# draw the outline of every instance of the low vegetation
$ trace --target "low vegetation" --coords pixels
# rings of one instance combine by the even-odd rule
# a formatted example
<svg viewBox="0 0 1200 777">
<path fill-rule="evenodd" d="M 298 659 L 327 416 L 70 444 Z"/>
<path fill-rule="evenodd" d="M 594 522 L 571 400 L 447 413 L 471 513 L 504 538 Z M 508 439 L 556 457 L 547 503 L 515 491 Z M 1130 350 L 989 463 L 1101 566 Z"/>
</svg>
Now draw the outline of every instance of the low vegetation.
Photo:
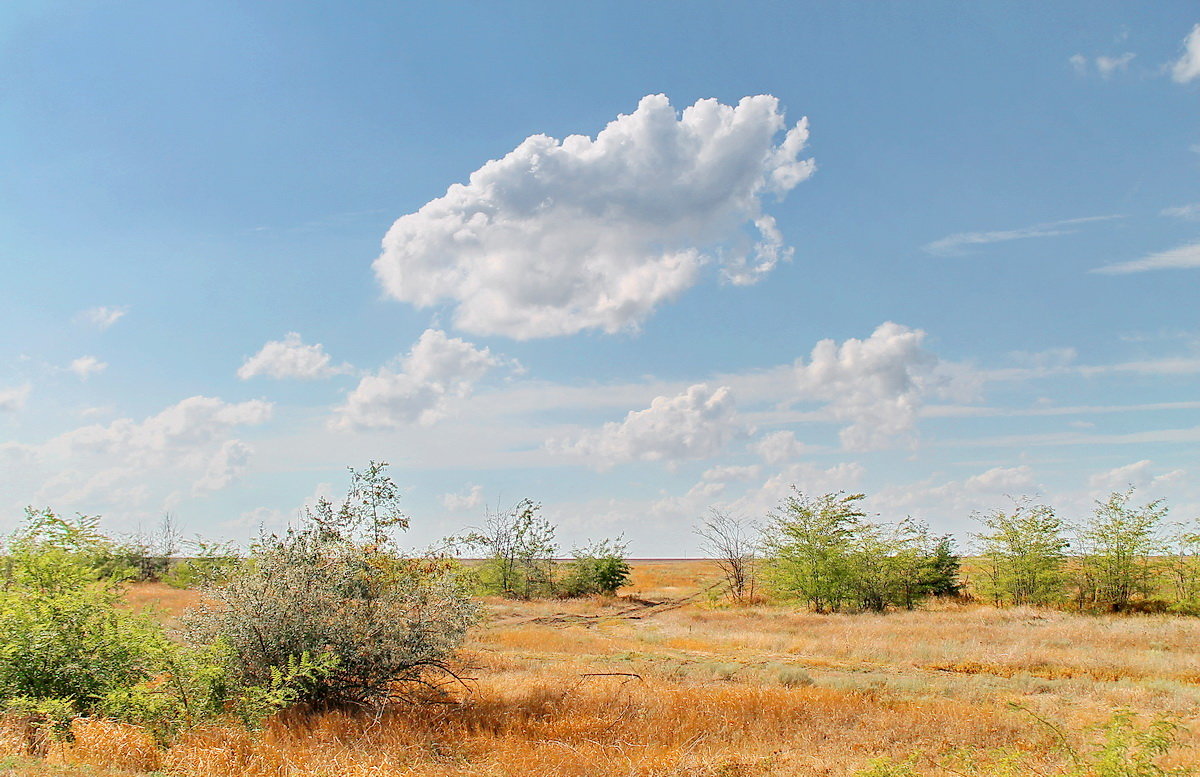
<svg viewBox="0 0 1200 777">
<path fill-rule="evenodd" d="M 1200 621 L 1166 612 L 1193 612 L 1197 585 L 1196 536 L 1168 524 L 1163 503 L 1136 504 L 1131 491 L 1114 494 L 1075 526 L 1027 499 L 981 517 L 976 556 L 961 561 L 950 539 L 910 520 L 888 521 L 866 514 L 859 494 L 792 495 L 760 523 L 714 511 L 696 528 L 714 559 L 690 562 L 629 562 L 621 539 L 594 541 L 561 561 L 554 528 L 531 499 L 486 516 L 485 526 L 447 543 L 484 557 L 465 563 L 446 553 L 403 554 L 393 538 L 409 524 L 385 465 L 374 463 L 352 475 L 345 499 L 319 502 L 293 532 L 260 537 L 243 558 L 224 546 L 195 542 L 190 560 L 164 551 L 185 546 L 170 521 L 147 539 L 109 539 L 94 519 L 33 510 L 4 546 L 0 623 L 0 766 L 15 774 L 176 775 L 744 775 L 1045 775 L 1109 777 L 1190 774 L 1200 763 L 1192 730 L 1200 713 Z"/>
</svg>

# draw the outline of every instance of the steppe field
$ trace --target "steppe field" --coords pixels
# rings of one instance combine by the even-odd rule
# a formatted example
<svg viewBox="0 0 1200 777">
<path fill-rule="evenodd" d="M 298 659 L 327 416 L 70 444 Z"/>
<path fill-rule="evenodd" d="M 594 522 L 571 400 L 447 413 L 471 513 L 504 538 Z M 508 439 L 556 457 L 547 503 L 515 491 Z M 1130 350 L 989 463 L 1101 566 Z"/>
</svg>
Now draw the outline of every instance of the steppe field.
<svg viewBox="0 0 1200 777">
<path fill-rule="evenodd" d="M 1104 771 L 1072 764 L 1094 764 L 1106 743 L 1131 763 L 1146 740 L 1178 738 L 1167 754 L 1145 769 L 1200 767 L 1194 731 L 1200 729 L 1200 620 L 1164 615 L 1101 616 L 956 602 L 888 614 L 814 615 L 782 604 L 732 608 L 715 594 L 716 568 L 706 561 L 640 561 L 620 598 L 523 602 L 488 599 L 487 616 L 460 657 L 462 682 L 448 689 L 452 698 L 374 716 L 285 714 L 257 733 L 225 727 L 193 731 L 161 750 L 138 728 L 87 720 L 75 723 L 73 742 L 56 744 L 42 762 L 21 757 L 18 732 L 9 732 L 4 775 L 161 775 L 235 777 L 322 775 L 522 775 L 637 776 L 1153 774 L 1159 771 Z M 197 600 L 197 593 L 141 583 L 127 594 L 133 607 L 154 607 L 168 622 Z M 1134 714 L 1125 728 L 1112 722 L 1120 709 Z"/>
</svg>

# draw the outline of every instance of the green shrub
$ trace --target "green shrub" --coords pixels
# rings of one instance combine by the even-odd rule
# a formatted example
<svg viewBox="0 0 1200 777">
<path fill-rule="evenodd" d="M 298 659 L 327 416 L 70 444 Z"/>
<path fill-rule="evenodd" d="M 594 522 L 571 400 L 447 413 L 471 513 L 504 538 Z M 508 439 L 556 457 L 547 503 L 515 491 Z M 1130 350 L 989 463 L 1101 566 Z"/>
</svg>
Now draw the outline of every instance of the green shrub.
<svg viewBox="0 0 1200 777">
<path fill-rule="evenodd" d="M 572 549 L 574 557 L 560 586 L 562 591 L 569 596 L 584 596 L 598 594 L 611 596 L 628 581 L 632 569 L 626 561 L 627 543 L 620 539 L 614 540 L 605 539 L 581 548 Z"/>
<path fill-rule="evenodd" d="M 395 499 L 387 483 L 363 482 L 357 473 L 351 496 L 339 508 L 327 503 L 302 529 L 262 538 L 244 565 L 209 591 L 219 604 L 196 613 L 190 620 L 190 636 L 201 643 L 225 642 L 232 651 L 236 680 L 249 686 L 270 687 L 281 669 L 292 666 L 303 656 L 329 656 L 329 671 L 298 677 L 295 700 L 319 707 L 375 705 L 410 694 L 413 688 L 430 685 L 438 671 L 449 671 L 448 662 L 478 615 L 454 563 L 439 559 L 415 559 L 400 557 L 385 534 L 386 523 L 378 517 L 395 505 L 373 501 L 372 493 L 387 502 Z M 368 479 L 386 479 L 381 466 L 373 466 Z M 365 526 L 366 536 L 360 539 L 355 533 Z"/>
<path fill-rule="evenodd" d="M 67 703 L 78 713 L 89 713 L 110 692 L 148 678 L 155 672 L 153 651 L 166 641 L 160 628 L 153 621 L 118 608 L 118 593 L 103 584 L 112 543 L 97 532 L 95 517 L 62 518 L 49 510 L 28 510 L 25 524 L 7 540 L 6 587 L 0 594 L 0 700 L 25 704 L 44 700 Z"/>
</svg>

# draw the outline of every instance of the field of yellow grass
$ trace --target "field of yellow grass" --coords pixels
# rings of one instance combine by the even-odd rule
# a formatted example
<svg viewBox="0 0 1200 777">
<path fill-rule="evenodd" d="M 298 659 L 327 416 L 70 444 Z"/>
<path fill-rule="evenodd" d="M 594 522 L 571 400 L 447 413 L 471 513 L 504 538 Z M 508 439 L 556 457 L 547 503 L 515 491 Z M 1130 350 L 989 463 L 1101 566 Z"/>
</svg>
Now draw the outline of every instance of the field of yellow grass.
<svg viewBox="0 0 1200 777">
<path fill-rule="evenodd" d="M 100 721 L 77 721 L 72 742 L 55 745 L 46 761 L 4 761 L 13 775 L 211 775 L 215 777 L 401 775 L 533 775 L 751 777 L 762 775 L 854 775 L 874 758 L 909 759 L 921 775 L 992 774 L 989 764 L 1019 763 L 1013 774 L 1054 774 L 1061 757 L 1055 733 L 1034 716 L 1052 720 L 1085 741 L 1088 729 L 1124 707 L 1147 719 L 1168 715 L 1200 734 L 1200 620 L 1159 615 L 1105 616 L 957 604 L 889 614 L 815 615 L 782 605 L 731 608 L 705 590 L 717 576 L 708 562 L 639 562 L 623 599 L 522 602 L 487 600 L 488 616 L 460 658 L 465 685 L 454 690 L 454 703 L 403 708 L 375 717 L 337 714 L 280 716 L 259 733 L 222 728 L 193 731 L 162 751 L 139 729 Z M 197 600 L 194 593 L 147 585 L 131 591 L 131 607 L 155 606 L 169 620 Z M 1200 737 L 1185 732 L 1169 763 L 1200 769 Z M 15 757 L 20 747 L 15 736 L 0 743 Z"/>
</svg>

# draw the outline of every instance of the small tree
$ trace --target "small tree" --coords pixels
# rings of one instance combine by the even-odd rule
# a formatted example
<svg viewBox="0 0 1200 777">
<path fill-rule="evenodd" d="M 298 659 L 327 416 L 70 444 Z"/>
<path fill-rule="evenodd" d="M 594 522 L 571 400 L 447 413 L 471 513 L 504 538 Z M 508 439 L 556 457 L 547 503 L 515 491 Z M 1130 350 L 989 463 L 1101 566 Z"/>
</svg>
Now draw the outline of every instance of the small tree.
<svg viewBox="0 0 1200 777">
<path fill-rule="evenodd" d="M 1098 501 L 1091 516 L 1078 531 L 1082 555 L 1081 601 L 1102 605 L 1114 611 L 1124 611 L 1135 597 L 1151 595 L 1156 569 L 1156 557 L 1164 553 L 1165 545 L 1160 531 L 1168 510 L 1162 499 L 1135 507 L 1130 504 L 1134 490 L 1131 486 L 1126 492 L 1114 492 L 1104 501 Z"/>
<path fill-rule="evenodd" d="M 561 585 L 563 592 L 569 596 L 583 596 L 597 594 L 611 596 L 628 581 L 631 569 L 626 560 L 627 543 L 622 539 L 613 540 L 605 539 L 583 547 L 577 547 L 572 550 L 574 558 Z"/>
<path fill-rule="evenodd" d="M 304 675 L 294 699 L 320 707 L 378 705 L 409 694 L 414 685 L 428 685 L 438 670 L 449 672 L 448 662 L 477 616 L 477 609 L 466 594 L 455 565 L 440 559 L 403 558 L 391 545 L 385 528 L 406 522 L 394 512 L 396 491 L 380 465 L 373 464 L 364 475 L 352 471 L 352 491 L 337 510 L 323 499 L 306 525 L 283 536 L 265 535 L 253 549 L 249 561 L 210 591 L 219 604 L 202 610 L 191 618 L 191 638 L 207 643 L 223 639 L 234 652 L 237 676 L 244 683 L 268 688 L 281 672 L 318 658 L 323 671 Z M 357 538 L 364 526 L 366 538 Z"/>
<path fill-rule="evenodd" d="M 794 493 L 784 499 L 779 508 L 769 515 L 769 522 L 764 538 L 767 571 L 776 588 L 804 599 L 814 611 L 838 610 L 852 598 L 854 573 L 851 554 L 856 537 L 860 534 L 866 515 L 857 504 L 866 497 L 862 494 L 831 493 L 813 499 L 794 489 Z"/>
<path fill-rule="evenodd" d="M 726 590 L 731 599 L 738 604 L 755 600 L 757 585 L 757 571 L 756 567 L 759 545 L 758 531 L 754 525 L 743 519 L 737 518 L 716 508 L 711 508 L 708 514 L 694 530 L 701 540 L 701 550 L 715 560 L 723 576 Z"/>
<path fill-rule="evenodd" d="M 488 557 L 481 572 L 485 586 L 501 595 L 524 599 L 548 595 L 554 592 L 554 561 L 558 548 L 554 540 L 555 527 L 539 515 L 540 504 L 526 498 L 507 511 L 489 513 L 484 528 L 455 541 L 487 549 Z"/>
<path fill-rule="evenodd" d="M 401 510 L 399 488 L 386 473 L 388 462 L 377 462 L 372 460 L 366 469 L 360 472 L 349 466 L 351 484 L 345 500 L 336 507 L 324 497 L 320 498 L 314 508 L 305 510 L 305 519 L 319 530 L 340 538 L 353 538 L 365 535 L 369 542 L 381 546 L 389 541 L 389 531 L 394 527 L 408 529 L 409 519 Z"/>
<path fill-rule="evenodd" d="M 1013 508 L 1007 511 L 995 510 L 979 518 L 990 531 L 977 535 L 984 572 L 983 591 L 998 604 L 1006 602 L 1017 605 L 1044 605 L 1061 601 L 1063 597 L 1065 552 L 1070 544 L 1064 535 L 1064 525 L 1050 506 L 1032 503 L 1028 498 L 1013 499 Z"/>
</svg>

